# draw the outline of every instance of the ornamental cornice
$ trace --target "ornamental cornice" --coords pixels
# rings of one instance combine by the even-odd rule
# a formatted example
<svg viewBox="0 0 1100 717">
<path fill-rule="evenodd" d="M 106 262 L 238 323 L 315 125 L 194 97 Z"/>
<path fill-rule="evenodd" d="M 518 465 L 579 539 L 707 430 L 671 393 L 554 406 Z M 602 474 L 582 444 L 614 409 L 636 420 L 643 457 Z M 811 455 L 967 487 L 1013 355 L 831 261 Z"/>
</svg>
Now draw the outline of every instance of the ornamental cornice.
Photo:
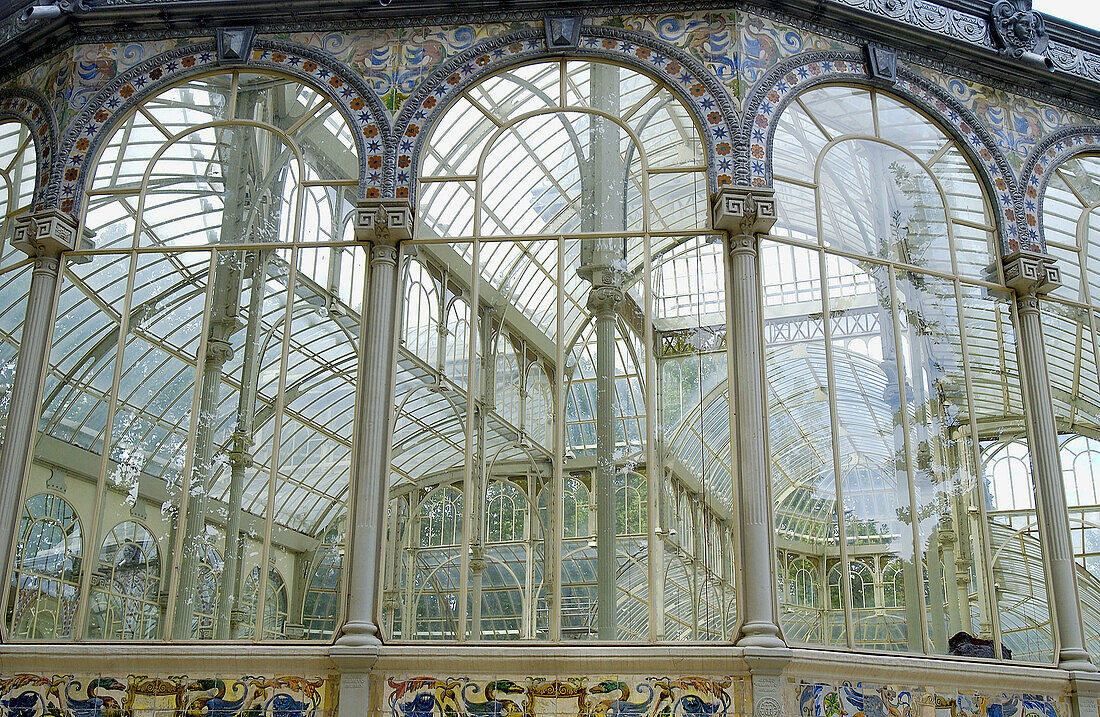
<svg viewBox="0 0 1100 717">
<path fill-rule="evenodd" d="M 632 5 L 571 3 L 561 7 L 594 18 L 621 15 L 653 14 L 745 8 L 757 15 L 777 18 L 796 27 L 810 27 L 821 35 L 861 44 L 870 39 L 884 41 L 872 28 L 858 37 L 843 29 L 851 24 L 845 14 L 853 11 L 896 23 L 903 36 L 907 27 L 919 35 L 929 34 L 979 50 L 992 53 L 1007 47 L 996 34 L 992 2 L 984 15 L 925 0 L 827 0 L 801 8 L 793 3 L 778 13 L 764 0 L 749 0 L 745 3 L 701 1 L 678 3 L 663 2 Z M 294 0 L 289 0 L 287 9 L 266 18 L 247 2 L 236 3 L 243 22 L 257 24 L 266 32 L 283 32 L 366 29 L 417 26 L 467 24 L 473 21 L 491 23 L 503 22 L 539 24 L 549 7 L 539 7 L 536 3 L 504 12 L 487 5 L 464 14 L 439 12 L 440 5 L 424 13 L 402 16 L 389 4 L 375 16 L 363 13 L 353 16 L 334 5 L 326 8 L 327 16 L 310 22 L 287 20 L 308 10 L 293 10 Z M 81 21 L 79 26 L 65 22 L 66 42 L 111 42 L 144 38 L 191 37 L 203 30 L 185 22 L 170 22 L 162 15 L 174 9 L 184 10 L 192 4 L 182 0 L 87 0 L 72 5 L 71 18 Z M 1083 35 L 1081 45 L 1072 44 L 1072 28 L 1062 25 L 1056 34 L 1049 31 L 1050 39 L 1039 59 L 1069 75 L 1100 83 L 1100 38 Z M 153 30 L 134 30 L 126 33 L 98 29 L 107 25 L 107 20 L 96 20 L 97 11 L 114 18 L 123 7 L 150 14 L 147 23 L 162 25 Z M 0 24 L 0 48 L 36 27 L 20 19 L 17 11 Z M 6 75 L 23 70 L 16 62 L 10 63 Z M 983 61 L 980 55 L 973 61 L 980 67 Z M 914 36 L 915 47 L 924 44 Z"/>
</svg>

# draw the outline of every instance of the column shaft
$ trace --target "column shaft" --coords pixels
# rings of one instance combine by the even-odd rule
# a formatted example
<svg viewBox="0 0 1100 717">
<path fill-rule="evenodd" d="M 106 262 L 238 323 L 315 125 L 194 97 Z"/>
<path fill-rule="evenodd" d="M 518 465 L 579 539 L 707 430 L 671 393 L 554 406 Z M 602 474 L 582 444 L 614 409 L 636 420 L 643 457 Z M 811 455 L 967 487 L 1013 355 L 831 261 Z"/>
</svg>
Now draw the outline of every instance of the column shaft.
<svg viewBox="0 0 1100 717">
<path fill-rule="evenodd" d="M 393 401 L 395 320 L 398 309 L 397 245 L 400 239 L 409 237 L 411 210 L 406 202 L 390 200 L 363 200 L 356 212 L 356 237 L 371 240 L 369 281 L 364 302 L 364 317 L 359 349 L 356 422 L 353 438 L 351 526 L 347 564 L 349 574 L 346 619 L 336 644 L 338 648 L 372 647 L 381 643 L 377 622 L 378 584 L 387 510 L 386 482 L 389 471 L 389 446 Z"/>
<path fill-rule="evenodd" d="M 1075 570 L 1056 428 L 1040 319 L 1039 300 L 1035 294 L 1019 295 L 1017 302 L 1019 318 L 1017 347 L 1024 370 L 1027 408 L 1033 430 L 1029 449 L 1037 508 L 1041 517 L 1040 525 L 1044 533 L 1044 547 L 1050 573 L 1053 610 L 1059 637 L 1059 665 L 1065 669 L 1095 671 L 1085 647 L 1075 575 Z"/>
<path fill-rule="evenodd" d="M 601 303 L 596 313 L 596 439 L 597 443 L 595 484 L 597 511 L 597 601 L 598 605 L 597 628 L 599 640 L 613 640 L 616 636 L 615 613 L 616 593 L 616 510 L 613 408 L 613 397 L 615 374 L 615 328 L 617 314 L 613 300 Z"/>
<path fill-rule="evenodd" d="M 0 551 L 5 567 L 18 538 L 14 535 L 18 518 L 22 514 L 19 505 L 23 481 L 36 434 L 41 377 L 46 365 L 52 321 L 53 301 L 59 279 L 60 261 L 56 256 L 40 256 L 35 259 L 29 291 L 26 315 L 19 347 L 15 374 L 10 396 L 8 417 L 0 463 L 0 504 L 6 508 L 0 512 Z"/>
<path fill-rule="evenodd" d="M 775 595 L 776 576 L 766 438 L 766 415 L 759 294 L 758 235 L 766 233 L 775 222 L 775 201 L 771 190 L 747 187 L 725 186 L 717 194 L 712 208 L 714 227 L 727 232 L 729 304 L 728 311 L 728 350 L 732 374 L 731 399 L 735 424 L 731 432 L 736 452 L 737 498 L 740 538 L 739 545 L 742 595 L 738 599 L 741 622 L 737 645 L 749 647 L 781 648 L 785 646 L 780 634 Z"/>
<path fill-rule="evenodd" d="M 737 422 L 735 429 L 737 452 L 739 512 L 742 546 L 741 564 L 744 575 L 742 605 L 743 624 L 738 646 L 781 646 L 774 607 L 774 576 L 766 445 L 764 438 L 765 426 L 756 237 L 750 233 L 730 237 L 729 252 L 733 295 L 731 299 L 733 322 L 731 329 L 733 351 Z"/>
</svg>

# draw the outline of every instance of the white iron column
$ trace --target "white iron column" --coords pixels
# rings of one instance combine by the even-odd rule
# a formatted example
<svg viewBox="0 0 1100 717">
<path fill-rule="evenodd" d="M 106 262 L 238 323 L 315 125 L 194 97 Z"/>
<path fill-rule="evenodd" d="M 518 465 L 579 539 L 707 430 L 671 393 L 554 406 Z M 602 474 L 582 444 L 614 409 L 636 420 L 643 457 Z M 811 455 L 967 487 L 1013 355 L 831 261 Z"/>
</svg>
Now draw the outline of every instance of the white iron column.
<svg viewBox="0 0 1100 717">
<path fill-rule="evenodd" d="M 346 562 L 349 571 L 346 601 L 346 619 L 330 655 L 341 670 L 339 717 L 362 717 L 370 712 L 370 671 L 381 643 L 378 625 L 379 577 L 387 512 L 386 483 L 389 471 L 393 383 L 395 379 L 395 324 L 398 308 L 398 285 L 397 266 L 399 242 L 411 238 L 412 210 L 408 200 L 370 199 L 360 201 L 355 214 L 355 238 L 370 244 L 370 276 L 365 291 L 359 348 L 358 378 L 356 390 L 356 419 L 353 434 L 349 546 Z"/>
<path fill-rule="evenodd" d="M 410 205 L 406 200 L 375 199 L 360 201 L 355 218 L 356 239 L 370 243 L 370 276 L 363 308 L 364 316 L 359 351 L 357 394 L 357 418 L 353 437 L 352 494 L 354 502 L 350 509 L 352 521 L 348 559 L 349 574 L 346 619 L 336 645 L 352 647 L 380 644 L 376 613 L 380 561 L 387 508 L 385 497 L 392 409 L 390 404 L 394 377 L 394 344 L 398 278 L 396 272 L 399 242 L 410 237 L 412 214 Z"/>
<path fill-rule="evenodd" d="M 1061 465 L 1041 322 L 1039 298 L 1059 285 L 1059 273 L 1052 257 L 1020 250 L 1004 259 L 1005 283 L 1016 292 L 1018 315 L 1017 347 L 1026 389 L 1026 407 L 1033 430 L 1029 449 L 1036 502 L 1039 513 L 1045 554 L 1049 565 L 1054 615 L 1059 637 L 1059 666 L 1068 670 L 1096 671 L 1085 648 Z"/>
<path fill-rule="evenodd" d="M 53 210 L 22 216 L 17 220 L 11 244 L 34 258 L 29 294 L 10 399 L 6 431 L 0 461 L 0 512 L 0 557 L 7 566 L 15 540 L 16 521 L 21 512 L 19 506 L 22 484 L 36 433 L 42 376 L 47 360 L 54 301 L 60 276 L 60 253 L 75 248 L 77 237 L 77 224 L 69 215 Z"/>
<path fill-rule="evenodd" d="M 766 233 L 776 220 L 774 194 L 768 189 L 726 186 L 716 194 L 713 207 L 714 226 L 728 233 L 729 270 L 731 287 L 729 341 L 733 371 L 733 391 L 736 414 L 735 436 L 740 534 L 740 565 L 744 576 L 739 604 L 742 612 L 742 623 L 737 642 L 740 646 L 783 647 L 776 615 L 775 576 L 770 489 L 768 484 L 761 323 L 759 300 L 758 235 Z"/>
</svg>

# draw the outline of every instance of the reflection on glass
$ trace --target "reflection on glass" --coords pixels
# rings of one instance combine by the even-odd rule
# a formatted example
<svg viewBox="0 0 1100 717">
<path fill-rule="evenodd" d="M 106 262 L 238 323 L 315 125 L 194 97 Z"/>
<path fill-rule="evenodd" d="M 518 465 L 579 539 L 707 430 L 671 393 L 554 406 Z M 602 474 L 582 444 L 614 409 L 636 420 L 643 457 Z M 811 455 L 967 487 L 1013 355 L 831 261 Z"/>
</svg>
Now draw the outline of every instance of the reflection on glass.
<svg viewBox="0 0 1100 717">
<path fill-rule="evenodd" d="M 382 615 L 389 637 L 411 640 L 729 640 L 736 625 L 729 392 L 726 375 L 724 255 L 720 244 L 689 233 L 707 228 L 707 195 L 701 136 L 685 109 L 667 88 L 631 70 L 595 61 L 552 61 L 527 64 L 481 81 L 452 104 L 425 147 L 422 158 L 416 253 L 403 256 L 404 281 Z"/>
<path fill-rule="evenodd" d="M 84 226 L 96 243 L 71 257 L 65 269 L 43 397 L 39 449 L 43 462 L 32 465 L 27 496 L 71 486 L 73 525 L 88 525 L 91 570 L 70 569 L 63 610 L 42 606 L 40 619 L 8 602 L 9 625 L 22 637 L 57 636 L 103 640 L 234 640 L 331 639 L 340 618 L 355 383 L 366 259 L 363 248 L 346 244 L 358 169 L 351 133 L 334 105 L 316 90 L 284 77 L 259 73 L 220 72 L 189 81 L 144 100 L 112 136 L 94 171 Z M 24 583 L 30 566 L 17 569 L 13 580 Z M 45 627 L 48 613 L 65 631 Z M 30 534 L 21 549 L 37 550 Z M 270 572 L 261 591 L 260 566 Z"/>
</svg>

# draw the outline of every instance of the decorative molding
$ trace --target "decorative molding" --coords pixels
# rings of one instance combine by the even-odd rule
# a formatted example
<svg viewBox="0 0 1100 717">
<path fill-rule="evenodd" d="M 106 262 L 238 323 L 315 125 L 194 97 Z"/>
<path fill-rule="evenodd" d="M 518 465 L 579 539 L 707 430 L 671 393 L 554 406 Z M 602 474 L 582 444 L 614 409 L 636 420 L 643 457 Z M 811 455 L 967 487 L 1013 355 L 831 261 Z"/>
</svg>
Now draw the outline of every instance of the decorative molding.
<svg viewBox="0 0 1100 717">
<path fill-rule="evenodd" d="M 998 45 L 998 51 L 1003 55 L 1019 58 L 1026 54 L 1044 55 L 1049 41 L 1043 17 L 1032 9 L 1032 0 L 998 0 L 993 5 L 991 12 L 991 26 Z"/>
<path fill-rule="evenodd" d="M 414 211 L 411 202 L 406 199 L 388 199 L 364 199 L 359 201 L 356 207 L 354 217 L 354 231 L 356 240 L 364 242 L 390 244 L 412 239 Z"/>
<path fill-rule="evenodd" d="M 771 158 L 775 130 L 782 113 L 795 96 L 818 85 L 839 82 L 848 82 L 870 86 L 866 60 L 853 52 L 825 51 L 799 55 L 777 65 L 762 77 L 747 99 L 742 131 L 748 153 L 740 156 L 738 183 L 759 187 L 769 187 L 773 184 Z M 897 83 L 889 91 L 938 119 L 949 131 L 977 168 L 997 209 L 997 221 L 1000 231 L 1002 256 L 1020 250 L 1022 203 L 1016 193 L 1016 182 L 1010 166 L 993 137 L 982 122 L 941 88 L 903 66 L 897 67 Z M 1027 241 L 1029 250 L 1042 251 L 1041 244 Z"/>
<path fill-rule="evenodd" d="M 1043 204 L 1046 189 L 1055 170 L 1066 161 L 1077 155 L 1090 152 L 1100 153 L 1100 127 L 1077 126 L 1062 128 L 1047 136 L 1035 146 L 1025 162 L 1021 175 L 1021 199 L 1027 236 L 1031 244 L 1037 244 L 1045 249 L 1046 243 L 1043 228 Z"/>
<path fill-rule="evenodd" d="M 246 61 L 251 55 L 256 33 L 254 27 L 243 27 L 241 28 L 218 28 L 216 36 L 216 43 L 219 63 Z"/>
<path fill-rule="evenodd" d="M 53 164 L 57 156 L 59 130 L 55 114 L 47 99 L 38 91 L 25 88 L 0 89 L 0 119 L 11 119 L 24 123 L 30 128 L 35 144 L 37 177 L 34 190 L 33 203 L 36 210 L 45 208 L 45 195 Z"/>
<path fill-rule="evenodd" d="M 733 181 L 733 151 L 739 119 L 735 106 L 727 91 L 713 74 L 687 53 L 654 37 L 623 29 L 585 25 L 578 45 L 571 55 L 581 58 L 606 59 L 635 69 L 664 81 L 683 102 L 706 135 L 708 178 L 712 190 Z M 394 160 L 386 162 L 390 172 L 383 182 L 387 196 L 412 199 L 416 190 L 416 174 L 422 145 L 435 123 L 459 94 L 483 78 L 519 63 L 547 58 L 545 34 L 532 30 L 522 30 L 481 42 L 445 62 L 421 83 L 405 103 L 394 125 Z"/>
<path fill-rule="evenodd" d="M 736 186 L 724 186 L 715 193 L 712 206 L 713 227 L 727 232 L 733 237 L 754 237 L 768 232 L 777 220 L 777 208 L 773 190 L 758 187 Z"/>
<path fill-rule="evenodd" d="M 77 221 L 71 216 L 55 209 L 49 209 L 21 215 L 16 218 L 10 244 L 32 257 L 47 258 L 55 258 L 63 252 L 77 248 Z"/>
<path fill-rule="evenodd" d="M 879 80 L 895 85 L 897 81 L 897 51 L 875 43 L 867 43 L 867 53 L 869 65 L 869 77 Z"/>
<path fill-rule="evenodd" d="M 1004 257 L 1003 261 L 1005 284 L 1020 296 L 1031 296 L 1047 294 L 1061 285 L 1059 270 L 1053 257 L 1036 252 L 1021 250 Z"/>
<path fill-rule="evenodd" d="M 46 203 L 74 216 L 79 216 L 90 161 L 134 106 L 170 86 L 197 75 L 237 68 L 272 69 L 309 84 L 336 106 L 348 123 L 360 159 L 359 196 L 381 196 L 381 165 L 388 143 L 388 115 L 380 100 L 356 71 L 317 49 L 279 40 L 257 39 L 247 61 L 218 63 L 214 41 L 184 46 L 151 58 L 114 78 L 91 99 L 69 126 L 60 148 L 60 155 L 46 193 Z"/>
<path fill-rule="evenodd" d="M 581 15 L 564 16 L 552 15 L 544 18 L 547 47 L 553 49 L 574 49 L 579 44 L 583 19 Z"/>
</svg>

